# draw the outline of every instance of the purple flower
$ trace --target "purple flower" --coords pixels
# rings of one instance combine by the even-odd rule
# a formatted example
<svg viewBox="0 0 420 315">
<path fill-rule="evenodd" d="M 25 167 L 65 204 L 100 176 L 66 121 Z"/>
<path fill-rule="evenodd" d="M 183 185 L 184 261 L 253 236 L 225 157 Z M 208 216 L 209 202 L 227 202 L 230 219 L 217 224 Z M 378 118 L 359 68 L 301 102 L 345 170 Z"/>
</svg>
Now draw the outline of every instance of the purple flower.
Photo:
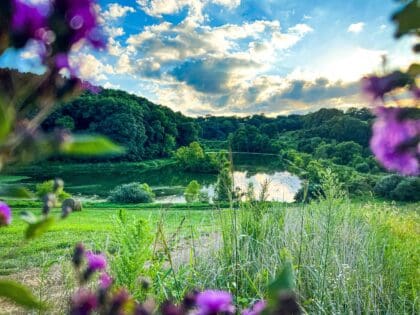
<svg viewBox="0 0 420 315">
<path fill-rule="evenodd" d="M 364 93 L 369 97 L 371 101 L 383 100 L 385 94 L 396 88 L 405 86 L 408 83 L 407 78 L 403 73 L 397 71 L 383 77 L 373 76 L 362 79 L 362 89 Z"/>
<path fill-rule="evenodd" d="M 196 302 L 198 309 L 198 315 L 211 315 L 221 313 L 234 313 L 235 308 L 232 304 L 232 297 L 230 293 L 222 291 L 208 290 L 198 294 Z"/>
<path fill-rule="evenodd" d="M 87 251 L 85 255 L 87 260 L 88 268 L 91 271 L 98 271 L 106 269 L 107 263 L 105 256 L 102 254 L 95 254 L 91 251 Z"/>
<path fill-rule="evenodd" d="M 130 299 L 130 295 L 128 293 L 125 289 L 120 289 L 120 290 L 116 292 L 114 296 L 112 297 L 110 309 L 109 314 L 120 314 L 119 312 Z"/>
<path fill-rule="evenodd" d="M 419 169 L 420 143 L 419 144 L 420 134 L 420 120 L 401 118 L 402 108 L 389 108 L 381 107 L 376 110 L 377 118 L 373 126 L 373 135 L 370 144 L 371 149 L 382 165 L 389 170 L 393 171 L 397 171 L 405 175 L 419 175 Z"/>
<path fill-rule="evenodd" d="M 55 10 L 52 20 L 53 21 L 52 26 L 53 29 L 62 40 L 58 43 L 58 50 L 66 52 L 71 48 L 71 46 L 77 43 L 82 39 L 87 40 L 90 44 L 96 48 L 103 48 L 105 43 L 99 30 L 96 11 L 95 10 L 95 0 L 55 0 L 54 4 Z"/>
<path fill-rule="evenodd" d="M 81 289 L 73 295 L 71 302 L 70 310 L 70 314 L 73 315 L 84 315 L 91 314 L 96 308 L 98 304 L 96 295 L 93 293 L 84 289 Z"/>
<path fill-rule="evenodd" d="M 266 307 L 266 303 L 264 300 L 260 300 L 253 304 L 253 305 L 251 308 L 243 310 L 241 314 L 244 315 L 259 315 L 263 312 Z"/>
<path fill-rule="evenodd" d="M 416 100 L 420 100 L 420 88 L 419 88 L 415 86 L 411 88 L 411 91 L 413 95 Z"/>
<path fill-rule="evenodd" d="M 76 267 L 80 267 L 85 251 L 84 247 L 82 243 L 80 243 L 76 245 L 74 250 L 72 259 L 73 263 Z"/>
<path fill-rule="evenodd" d="M 0 201 L 0 227 L 10 225 L 12 218 L 11 210 L 9 206 L 5 203 Z"/>
<path fill-rule="evenodd" d="M 101 289 L 106 290 L 112 285 L 113 281 L 113 280 L 109 275 L 108 273 L 104 272 L 100 275 L 99 282 L 100 280 L 100 287 Z"/>
<path fill-rule="evenodd" d="M 20 0 L 13 0 L 13 11 L 11 27 L 12 28 L 14 45 L 19 48 L 23 47 L 29 39 L 33 39 L 42 40 L 45 33 L 46 23 L 46 17 L 41 10 L 36 7 L 28 5 Z"/>
</svg>

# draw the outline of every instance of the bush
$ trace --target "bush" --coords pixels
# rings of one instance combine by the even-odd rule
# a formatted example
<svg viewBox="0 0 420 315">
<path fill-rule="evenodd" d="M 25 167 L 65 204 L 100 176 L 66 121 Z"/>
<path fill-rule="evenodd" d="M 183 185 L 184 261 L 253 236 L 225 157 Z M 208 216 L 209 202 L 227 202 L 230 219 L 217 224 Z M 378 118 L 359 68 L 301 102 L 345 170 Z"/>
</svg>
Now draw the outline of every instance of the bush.
<svg viewBox="0 0 420 315">
<path fill-rule="evenodd" d="M 155 196 L 152 190 L 146 183 L 142 184 L 138 183 L 131 183 L 129 184 L 125 184 L 118 186 L 112 191 L 110 193 L 109 199 L 111 202 L 122 203 L 150 203 L 154 201 Z"/>
<path fill-rule="evenodd" d="M 374 178 L 373 180 L 371 176 L 363 176 L 355 174 L 352 177 L 345 182 L 345 187 L 348 191 L 350 195 L 356 195 L 360 196 L 365 195 L 370 195 L 373 189 L 374 183 Z"/>
<path fill-rule="evenodd" d="M 370 167 L 368 163 L 364 162 L 357 164 L 355 167 L 356 170 L 361 173 L 366 173 L 370 172 Z"/>
<path fill-rule="evenodd" d="M 395 189 L 391 192 L 391 197 L 396 200 L 401 201 L 420 201 L 420 178 L 416 177 L 408 177 L 410 178 L 405 178 L 400 182 L 398 184 Z"/>
<path fill-rule="evenodd" d="M 63 188 L 59 187 L 54 193 L 54 182 L 52 179 L 36 185 L 36 195 L 41 201 L 45 195 L 49 193 L 53 193 L 56 196 L 57 200 L 62 201 L 64 200 L 72 197 L 70 193 L 65 192 Z"/>
<path fill-rule="evenodd" d="M 199 201 L 201 187 L 199 183 L 195 180 L 192 180 L 188 185 L 185 190 L 184 195 L 187 202 L 190 203 L 194 202 Z"/>
<path fill-rule="evenodd" d="M 305 199 L 305 188 L 303 185 L 295 195 L 295 202 L 305 202 L 307 203 L 311 201 L 318 200 L 319 198 L 324 196 L 321 185 L 317 184 L 313 184 L 311 182 L 308 186 Z"/>
<path fill-rule="evenodd" d="M 390 199 L 392 198 L 392 193 L 393 191 L 402 180 L 402 177 L 398 175 L 392 174 L 394 175 L 389 175 L 381 178 L 376 184 L 374 188 L 374 193 L 378 196 Z"/>
</svg>

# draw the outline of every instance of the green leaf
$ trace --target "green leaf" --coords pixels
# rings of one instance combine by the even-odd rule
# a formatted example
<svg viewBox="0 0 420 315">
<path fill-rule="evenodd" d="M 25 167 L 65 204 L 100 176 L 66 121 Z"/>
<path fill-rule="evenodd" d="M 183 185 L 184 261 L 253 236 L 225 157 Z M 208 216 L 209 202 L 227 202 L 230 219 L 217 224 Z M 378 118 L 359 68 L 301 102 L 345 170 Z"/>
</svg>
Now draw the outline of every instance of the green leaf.
<svg viewBox="0 0 420 315">
<path fill-rule="evenodd" d="M 74 136 L 72 140 L 64 144 L 61 149 L 61 152 L 68 155 L 81 156 L 89 156 L 112 155 L 117 155 L 121 154 L 125 152 L 124 148 L 115 144 L 107 138 L 102 136 L 82 135 Z"/>
<path fill-rule="evenodd" d="M 409 3 L 401 10 L 393 15 L 392 19 L 397 25 L 397 30 L 395 35 L 397 38 L 409 33 L 414 32 L 419 32 L 420 26 L 420 1 L 414 0 Z"/>
<path fill-rule="evenodd" d="M 415 63 L 411 64 L 407 72 L 411 77 L 415 78 L 420 75 L 420 64 L 416 64 Z"/>
<path fill-rule="evenodd" d="M 28 309 L 38 309 L 40 310 L 45 309 L 45 305 L 41 302 L 37 300 L 27 287 L 13 281 L 9 280 L 0 280 L 0 296 L 8 299 L 12 301 L 16 304 L 24 307 Z"/>
<path fill-rule="evenodd" d="M 37 223 L 38 219 L 37 218 L 32 212 L 28 211 L 22 211 L 20 215 L 21 219 L 27 223 L 29 224 L 33 224 Z"/>
<path fill-rule="evenodd" d="M 0 190 L 0 196 L 7 197 L 9 197 L 23 199 L 33 198 L 32 194 L 29 190 L 24 187 L 20 186 L 10 186 L 6 187 L 1 187 Z"/>
<path fill-rule="evenodd" d="M 11 129 L 13 118 L 14 115 L 12 110 L 8 107 L 7 107 L 2 103 L 0 103 L 0 143 L 9 133 Z"/>
<path fill-rule="evenodd" d="M 269 295 L 271 299 L 276 299 L 281 291 L 292 291 L 295 287 L 295 282 L 292 265 L 290 262 L 287 262 L 280 273 L 274 281 L 269 285 L 268 290 Z"/>
<path fill-rule="evenodd" d="M 48 217 L 41 219 L 41 220 L 34 223 L 29 223 L 25 233 L 25 238 L 28 239 L 32 239 L 40 236 L 46 232 L 53 224 L 55 221 L 54 217 Z"/>
</svg>

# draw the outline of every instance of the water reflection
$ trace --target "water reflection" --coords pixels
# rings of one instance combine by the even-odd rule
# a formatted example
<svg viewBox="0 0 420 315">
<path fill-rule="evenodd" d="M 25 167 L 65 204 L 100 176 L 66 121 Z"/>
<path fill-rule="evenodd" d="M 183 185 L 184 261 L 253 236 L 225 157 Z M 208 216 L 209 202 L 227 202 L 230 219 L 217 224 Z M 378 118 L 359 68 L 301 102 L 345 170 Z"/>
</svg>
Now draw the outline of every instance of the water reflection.
<svg viewBox="0 0 420 315">
<path fill-rule="evenodd" d="M 266 200 L 271 201 L 290 202 L 294 202 L 294 197 L 299 189 L 301 188 L 301 182 L 298 177 L 288 172 L 275 172 L 271 174 L 267 173 L 253 173 L 246 171 L 238 171 L 234 173 L 234 182 L 235 188 L 239 188 L 240 191 L 244 193 L 246 192 L 250 184 L 253 186 L 254 193 L 254 197 L 258 199 L 265 183 L 269 183 L 267 185 Z M 167 203 L 185 203 L 186 201 L 181 191 L 181 193 L 162 196 L 157 197 L 156 202 Z M 215 183 L 203 186 L 202 191 L 207 193 L 212 201 L 215 195 Z"/>
</svg>

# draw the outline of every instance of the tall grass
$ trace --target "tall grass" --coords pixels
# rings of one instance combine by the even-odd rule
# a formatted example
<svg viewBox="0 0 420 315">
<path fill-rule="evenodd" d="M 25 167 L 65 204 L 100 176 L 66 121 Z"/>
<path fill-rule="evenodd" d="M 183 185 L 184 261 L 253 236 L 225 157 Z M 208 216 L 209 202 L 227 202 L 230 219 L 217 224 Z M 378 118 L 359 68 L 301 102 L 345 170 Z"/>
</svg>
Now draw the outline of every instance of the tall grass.
<svg viewBox="0 0 420 315">
<path fill-rule="evenodd" d="M 216 288 L 225 289 L 237 294 L 239 303 L 245 304 L 265 296 L 267 285 L 289 260 L 295 267 L 298 292 L 303 307 L 312 314 L 420 314 L 418 297 L 420 290 L 419 267 L 420 247 L 418 215 L 414 213 L 404 214 L 396 213 L 392 206 L 385 204 L 380 206 L 366 205 L 361 207 L 351 202 L 342 192 L 338 183 L 332 174 L 327 174 L 324 183 L 325 198 L 305 206 L 276 206 L 263 202 L 244 204 L 237 210 L 217 210 L 219 215 L 219 223 L 215 230 L 216 239 L 209 250 L 194 258 L 195 264 L 189 269 L 183 270 L 184 286 L 195 288 Z M 188 276 L 187 273 L 193 273 L 194 277 Z"/>
</svg>

